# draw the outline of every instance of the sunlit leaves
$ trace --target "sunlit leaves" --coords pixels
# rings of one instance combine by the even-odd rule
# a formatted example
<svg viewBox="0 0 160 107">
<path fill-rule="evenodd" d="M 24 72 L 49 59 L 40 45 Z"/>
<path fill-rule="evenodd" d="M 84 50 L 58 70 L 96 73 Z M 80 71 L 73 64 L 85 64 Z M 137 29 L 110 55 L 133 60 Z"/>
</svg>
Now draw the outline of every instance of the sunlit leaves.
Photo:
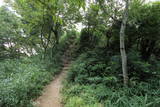
<svg viewBox="0 0 160 107">
<path fill-rule="evenodd" d="M 81 6 L 84 10 L 85 8 L 86 1 L 84 0 L 68 0 L 68 2 L 69 4 L 79 6 L 79 9 Z"/>
</svg>

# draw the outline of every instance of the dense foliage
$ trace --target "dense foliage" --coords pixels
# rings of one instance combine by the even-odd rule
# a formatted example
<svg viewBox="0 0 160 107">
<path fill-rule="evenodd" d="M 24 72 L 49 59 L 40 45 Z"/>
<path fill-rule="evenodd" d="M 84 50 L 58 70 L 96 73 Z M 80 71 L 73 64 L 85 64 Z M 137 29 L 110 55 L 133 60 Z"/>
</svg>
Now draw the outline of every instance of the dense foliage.
<svg viewBox="0 0 160 107">
<path fill-rule="evenodd" d="M 10 11 L 9 10 L 9 9 L 5 7 L 1 7 L 0 10 L 0 26 L 1 24 L 0 29 L 0 59 L 11 57 L 16 57 L 21 53 L 19 52 L 22 40 L 22 37 L 19 35 L 21 34 L 19 26 L 20 24 L 18 17 Z M 7 45 L 8 47 L 5 46 Z"/>
<path fill-rule="evenodd" d="M 37 96 L 41 95 L 42 90 L 44 86 L 52 80 L 54 75 L 60 72 L 60 71 L 63 66 L 63 61 L 61 57 L 63 56 L 65 50 L 63 49 L 67 48 L 70 43 L 69 41 L 68 43 L 69 38 L 65 34 L 62 39 L 59 46 L 54 48 L 54 50 L 51 50 L 56 52 L 52 54 L 52 57 L 49 53 L 51 53 L 52 52 L 48 52 L 48 55 L 43 61 L 41 58 L 41 54 L 36 56 L 28 57 L 30 58 L 24 57 L 19 58 L 21 59 L 5 59 L 1 61 L 0 62 L 0 74 L 1 72 L 0 81 L 0 106 L 7 107 L 21 107 L 23 106 L 28 107 L 32 107 L 33 105 L 33 100 L 38 97 Z M 43 80 L 42 78 L 43 76 Z"/>
<path fill-rule="evenodd" d="M 152 62 L 148 63 L 143 61 L 144 60 L 139 60 L 141 56 L 139 56 L 133 52 L 129 55 L 129 70 L 130 84 L 128 88 L 124 88 L 122 82 L 122 77 L 120 62 L 120 57 L 119 55 L 115 55 L 111 57 L 105 53 L 109 53 L 103 49 L 97 49 L 94 51 L 90 51 L 86 53 L 80 55 L 77 60 L 73 63 L 70 69 L 70 72 L 68 72 L 68 80 L 65 84 L 65 88 L 63 89 L 64 97 L 64 102 L 66 103 L 66 107 L 71 106 L 69 107 L 73 107 L 77 104 L 82 106 L 79 107 L 89 107 L 93 106 L 98 107 L 96 104 L 100 103 L 108 107 L 158 107 L 160 104 L 160 100 L 159 98 L 160 92 L 159 88 L 160 84 L 159 62 L 152 58 Z M 154 62 L 154 66 L 152 65 Z"/>
<path fill-rule="evenodd" d="M 0 88 L 0 107 L 33 107 L 33 102 L 41 93 L 44 86 L 52 80 L 55 74 L 59 73 L 63 66 L 63 61 L 66 51 L 70 51 L 72 62 L 62 89 L 64 107 L 128 107 L 159 107 L 160 103 L 160 54 L 159 56 L 160 48 L 160 2 L 147 2 L 144 0 L 131 0 L 128 6 L 128 10 L 129 14 L 127 14 L 128 20 L 126 20 L 124 36 L 125 48 L 120 47 L 120 32 L 123 25 L 125 9 L 125 1 L 113 0 L 105 1 L 107 0 L 35 0 L 6 0 L 6 6 L 0 7 Z M 123 58 L 119 50 L 126 50 L 127 54 L 127 59 L 128 83 L 124 86 L 123 81 L 125 76 L 122 69 L 122 62 Z"/>
<path fill-rule="evenodd" d="M 106 30 L 106 35 L 103 30 L 98 30 L 99 27 L 97 27 L 96 31 L 86 28 L 82 30 L 79 42 L 81 48 L 77 48 L 78 52 L 78 58 L 73 62 L 71 67 L 68 73 L 67 81 L 65 84 L 65 88 L 63 89 L 64 101 L 66 107 L 73 107 L 77 105 L 80 107 L 97 107 L 101 106 L 110 107 L 158 107 L 160 104 L 159 94 L 160 78 L 159 56 L 156 53 L 159 49 L 158 41 L 160 24 L 159 16 L 160 12 L 159 11 L 160 7 L 159 3 L 148 4 L 144 4 L 137 0 L 132 3 L 130 8 L 130 12 L 129 19 L 127 26 L 126 37 L 125 37 L 127 45 L 128 66 L 129 86 L 124 88 L 122 83 L 123 79 L 123 75 L 121 69 L 121 60 L 119 52 L 119 38 L 118 36 L 120 28 L 121 19 L 118 19 L 110 28 Z M 88 39 L 90 38 L 94 38 L 95 31 L 100 35 L 95 35 L 99 38 L 95 42 L 89 41 L 95 39 Z M 107 43 L 103 43 L 104 39 Z M 91 46 L 89 46 L 93 43 L 96 43 Z M 96 42 L 100 42 L 97 45 Z M 79 51 L 80 49 L 85 51 Z M 152 15 L 155 13 L 157 15 Z M 103 38 L 106 36 L 106 39 Z"/>
<path fill-rule="evenodd" d="M 42 65 L 40 62 L 39 64 L 35 63 L 36 59 L 27 58 L 23 58 L 23 59 L 10 60 L 6 60 L 0 63 L 1 67 L 1 74 L 0 81 L 1 79 L 0 86 L 0 105 L 6 107 L 21 107 L 25 105 L 28 107 L 31 106 L 31 99 L 34 98 L 39 95 L 44 85 L 49 82 L 52 78 L 51 74 L 47 71 L 46 70 Z M 43 77 L 43 79 L 40 78 Z"/>
</svg>

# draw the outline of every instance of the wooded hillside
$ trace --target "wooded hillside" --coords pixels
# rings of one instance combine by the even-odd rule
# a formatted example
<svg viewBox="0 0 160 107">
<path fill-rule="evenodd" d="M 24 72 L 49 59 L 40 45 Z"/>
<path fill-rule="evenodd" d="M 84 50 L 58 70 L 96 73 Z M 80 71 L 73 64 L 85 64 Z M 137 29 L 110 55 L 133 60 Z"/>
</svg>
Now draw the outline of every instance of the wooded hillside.
<svg viewBox="0 0 160 107">
<path fill-rule="evenodd" d="M 148 2 L 144 0 L 6 0 L 5 5 L 0 7 L 0 107 L 34 107 L 36 99 L 43 94 L 46 85 L 53 81 L 61 72 L 66 71 L 66 78 L 64 77 L 63 87 L 61 93 L 61 102 L 64 107 L 160 107 L 160 2 Z M 66 63 L 69 63 L 66 70 L 64 70 Z"/>
</svg>

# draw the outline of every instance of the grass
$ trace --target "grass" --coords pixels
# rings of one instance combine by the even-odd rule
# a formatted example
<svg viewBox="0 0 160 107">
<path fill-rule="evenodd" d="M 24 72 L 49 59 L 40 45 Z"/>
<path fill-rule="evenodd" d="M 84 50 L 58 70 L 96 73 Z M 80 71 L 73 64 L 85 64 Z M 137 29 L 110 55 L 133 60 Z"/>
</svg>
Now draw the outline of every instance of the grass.
<svg viewBox="0 0 160 107">
<path fill-rule="evenodd" d="M 107 52 L 103 49 L 94 49 L 96 50 L 89 51 L 81 54 L 72 64 L 70 69 L 68 73 L 67 81 L 64 83 L 64 87 L 62 91 L 63 95 L 63 100 L 65 107 L 74 107 L 76 104 L 76 107 L 99 107 L 103 104 L 103 107 L 159 107 L 160 105 L 160 90 L 159 88 L 160 84 L 160 80 L 158 76 L 159 71 L 159 67 L 156 65 L 159 65 L 159 62 L 155 60 L 151 62 L 156 62 L 154 65 L 150 62 L 144 62 L 139 59 L 138 55 L 133 53 L 129 55 L 129 62 L 132 66 L 129 65 L 129 69 L 133 69 L 138 72 L 130 73 L 130 84 L 128 88 L 127 87 L 123 87 L 121 73 L 119 56 L 118 55 L 108 56 Z M 158 75 L 153 77 L 152 72 L 157 74 Z M 145 75 L 145 77 L 141 78 L 141 74 Z"/>
<path fill-rule="evenodd" d="M 22 57 L 19 59 L 9 59 L 1 60 L 0 63 L 0 107 L 32 107 L 33 105 L 33 100 L 40 96 L 43 89 L 45 85 L 49 83 L 53 78 L 53 76 L 60 72 L 63 66 L 63 62 L 62 57 L 65 51 L 71 43 L 72 36 L 63 35 L 60 40 L 60 43 L 52 49 L 48 49 L 47 52 L 45 59 L 41 59 L 42 54 L 39 54 L 35 56 L 27 57 Z"/>
<path fill-rule="evenodd" d="M 1 71 L 0 84 L 0 105 L 4 107 L 24 107 L 22 106 L 28 107 L 32 106 L 32 99 L 36 98 L 37 96 L 41 94 L 41 91 L 45 85 L 46 84 L 52 79 L 52 76 L 50 72 L 46 71 L 44 66 L 40 63 L 38 64 L 34 62 L 38 60 L 37 59 L 29 58 L 21 58 L 23 59 L 7 60 L 0 62 Z M 43 79 L 40 78 L 44 77 L 43 78 Z"/>
</svg>

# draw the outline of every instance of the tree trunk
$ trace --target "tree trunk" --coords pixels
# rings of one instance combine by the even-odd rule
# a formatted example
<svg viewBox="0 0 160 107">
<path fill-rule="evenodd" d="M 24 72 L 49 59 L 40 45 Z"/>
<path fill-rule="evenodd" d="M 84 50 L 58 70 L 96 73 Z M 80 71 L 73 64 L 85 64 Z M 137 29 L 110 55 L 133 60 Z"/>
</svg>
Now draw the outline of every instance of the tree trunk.
<svg viewBox="0 0 160 107">
<path fill-rule="evenodd" d="M 121 56 L 122 64 L 123 78 L 124 85 L 127 86 L 128 84 L 128 80 L 129 80 L 128 76 L 127 65 L 127 57 L 125 49 L 125 35 L 126 25 L 128 17 L 128 10 L 129 4 L 129 0 L 125 0 L 125 8 L 122 21 L 121 25 L 120 34 L 120 48 Z"/>
</svg>

